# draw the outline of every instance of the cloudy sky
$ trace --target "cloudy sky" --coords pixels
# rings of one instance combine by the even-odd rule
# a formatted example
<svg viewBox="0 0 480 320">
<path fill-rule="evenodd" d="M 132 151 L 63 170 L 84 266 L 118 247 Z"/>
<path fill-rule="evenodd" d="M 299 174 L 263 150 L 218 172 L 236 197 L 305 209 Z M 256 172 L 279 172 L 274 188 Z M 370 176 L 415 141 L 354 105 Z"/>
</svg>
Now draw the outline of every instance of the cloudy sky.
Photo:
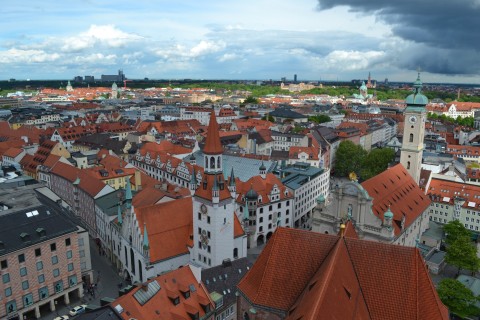
<svg viewBox="0 0 480 320">
<path fill-rule="evenodd" d="M 113 74 L 122 68 L 128 78 L 179 79 L 185 78 L 200 79 L 292 79 L 296 73 L 299 80 L 345 80 L 364 78 L 371 72 L 373 78 L 382 81 L 387 77 L 391 81 L 413 81 L 416 77 L 416 69 L 421 68 L 425 82 L 480 83 L 480 0 L 267 0 L 183 0 L 179 1 L 155 0 L 42 0 L 23 0 L 2 2 L 0 25 L 0 79 L 70 79 L 77 75 L 90 75 Z"/>
</svg>

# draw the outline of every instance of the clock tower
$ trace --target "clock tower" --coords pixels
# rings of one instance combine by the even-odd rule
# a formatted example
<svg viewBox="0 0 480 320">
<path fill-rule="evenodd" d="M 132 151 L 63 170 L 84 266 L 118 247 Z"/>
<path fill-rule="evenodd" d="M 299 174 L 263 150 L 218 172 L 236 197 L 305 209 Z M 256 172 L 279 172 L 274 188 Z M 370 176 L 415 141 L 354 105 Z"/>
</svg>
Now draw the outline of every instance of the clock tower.
<svg viewBox="0 0 480 320">
<path fill-rule="evenodd" d="M 420 79 L 420 72 L 414 84 L 414 93 L 410 95 L 406 98 L 406 108 L 404 113 L 405 117 L 400 163 L 405 167 L 417 184 L 419 184 L 424 141 L 426 114 L 426 107 L 428 100 L 426 96 L 421 93 L 422 87 L 422 82 Z"/>
<path fill-rule="evenodd" d="M 191 251 L 191 260 L 194 261 L 203 268 L 207 268 L 220 265 L 226 259 L 234 259 L 235 254 L 239 249 L 235 250 L 234 228 L 235 202 L 236 193 L 234 188 L 225 179 L 223 173 L 223 150 L 220 142 L 218 125 L 214 111 L 212 109 L 205 145 L 203 149 L 204 159 L 204 172 L 202 180 L 195 191 L 193 198 L 193 247 Z"/>
</svg>

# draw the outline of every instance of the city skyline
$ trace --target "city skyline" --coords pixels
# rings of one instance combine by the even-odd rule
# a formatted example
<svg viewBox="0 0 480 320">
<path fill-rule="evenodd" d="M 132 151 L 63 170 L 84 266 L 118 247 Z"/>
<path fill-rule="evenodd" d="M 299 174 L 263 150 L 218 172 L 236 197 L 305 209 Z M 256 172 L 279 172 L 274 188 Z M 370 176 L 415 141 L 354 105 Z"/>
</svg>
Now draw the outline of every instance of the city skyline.
<svg viewBox="0 0 480 320">
<path fill-rule="evenodd" d="M 415 77 L 415 69 L 421 68 L 423 81 L 433 83 L 479 83 L 480 63 L 477 58 L 479 49 L 478 35 L 472 31 L 480 29 L 480 22 L 475 18 L 480 12 L 480 2 L 476 0 L 465 0 L 453 2 L 428 0 L 385 3 L 378 0 L 363 2 L 348 0 L 305 0 L 279 3 L 268 0 L 235 2 L 213 1 L 202 3 L 190 1 L 179 3 L 168 1 L 103 1 L 99 4 L 89 0 L 62 3 L 46 1 L 40 3 L 31 1 L 5 3 L 1 22 L 0 71 L 3 79 L 71 79 L 75 76 L 113 74 L 122 68 L 128 78 L 177 79 L 239 79 L 278 80 L 283 77 L 292 80 L 295 73 L 299 80 L 346 81 L 353 79 L 365 79 L 370 71 L 376 81 L 412 81 Z"/>
</svg>

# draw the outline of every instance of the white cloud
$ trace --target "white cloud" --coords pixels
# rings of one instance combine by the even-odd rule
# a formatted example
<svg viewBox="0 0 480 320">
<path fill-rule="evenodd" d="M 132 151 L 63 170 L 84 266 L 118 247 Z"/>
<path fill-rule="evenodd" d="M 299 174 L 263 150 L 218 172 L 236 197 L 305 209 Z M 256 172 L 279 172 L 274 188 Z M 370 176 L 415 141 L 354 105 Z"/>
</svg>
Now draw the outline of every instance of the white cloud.
<svg viewBox="0 0 480 320">
<path fill-rule="evenodd" d="M 80 64 L 115 64 L 117 56 L 114 54 L 105 55 L 101 53 L 95 53 L 91 54 L 79 56 L 76 56 L 73 61 L 74 62 Z"/>
<path fill-rule="evenodd" d="M 63 39 L 63 43 L 61 50 L 65 52 L 75 52 L 93 47 L 97 45 L 101 45 L 112 48 L 116 48 L 124 46 L 130 43 L 144 39 L 142 36 L 124 32 L 112 25 L 91 25 L 89 29 L 85 32 L 80 33 L 78 36 L 70 37 L 72 38 Z"/>
<path fill-rule="evenodd" d="M 24 63 L 35 63 L 52 62 L 57 60 L 60 58 L 60 54 L 56 53 L 48 53 L 42 50 L 25 50 L 13 48 L 5 51 L 0 51 L 0 63 L 9 63 L 13 64 Z"/>
<path fill-rule="evenodd" d="M 368 51 L 364 52 L 358 51 L 354 51 L 336 50 L 329 53 L 323 60 L 324 67 L 331 69 L 351 71 L 365 70 L 372 64 L 385 56 L 385 52 L 381 51 Z"/>
<path fill-rule="evenodd" d="M 231 60 L 236 60 L 240 58 L 237 54 L 233 53 L 224 53 L 218 60 L 219 62 L 223 62 Z"/>
</svg>

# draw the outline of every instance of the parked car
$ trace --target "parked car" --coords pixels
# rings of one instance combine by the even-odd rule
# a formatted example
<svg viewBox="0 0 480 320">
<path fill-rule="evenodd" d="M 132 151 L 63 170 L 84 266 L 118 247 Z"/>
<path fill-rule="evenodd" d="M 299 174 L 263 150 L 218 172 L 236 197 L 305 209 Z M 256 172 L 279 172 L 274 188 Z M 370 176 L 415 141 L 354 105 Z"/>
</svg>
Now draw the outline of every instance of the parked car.
<svg viewBox="0 0 480 320">
<path fill-rule="evenodd" d="M 86 310 L 86 306 L 88 305 L 80 305 L 75 307 L 69 312 L 70 316 L 74 316 L 85 312 Z"/>
<path fill-rule="evenodd" d="M 59 316 L 55 318 L 53 319 L 55 320 L 65 320 L 69 319 L 69 316 L 67 315 L 61 315 L 63 316 Z"/>
</svg>

